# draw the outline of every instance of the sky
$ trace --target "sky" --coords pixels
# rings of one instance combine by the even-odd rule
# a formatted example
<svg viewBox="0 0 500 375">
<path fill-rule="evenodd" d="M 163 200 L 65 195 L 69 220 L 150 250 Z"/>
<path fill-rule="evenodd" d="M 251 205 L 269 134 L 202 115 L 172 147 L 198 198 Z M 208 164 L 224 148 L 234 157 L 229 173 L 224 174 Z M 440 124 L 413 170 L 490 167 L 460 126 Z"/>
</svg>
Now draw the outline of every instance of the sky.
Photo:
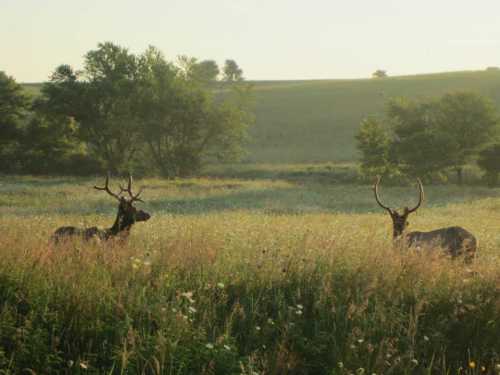
<svg viewBox="0 0 500 375">
<path fill-rule="evenodd" d="M 212 59 L 222 65 L 226 59 L 234 59 L 243 70 L 246 79 L 258 80 L 313 79 L 336 79 L 369 77 L 376 69 L 386 69 L 389 75 L 399 75 L 462 70 L 479 70 L 489 66 L 500 66 L 500 0 L 219 0 L 0 0 L 0 69 L 20 82 L 44 82 L 59 64 L 69 64 L 76 68 L 82 68 L 84 53 L 96 48 L 99 42 L 110 41 L 128 48 L 135 53 L 141 53 L 150 45 L 159 48 L 170 61 L 182 54 L 201 59 Z"/>
</svg>

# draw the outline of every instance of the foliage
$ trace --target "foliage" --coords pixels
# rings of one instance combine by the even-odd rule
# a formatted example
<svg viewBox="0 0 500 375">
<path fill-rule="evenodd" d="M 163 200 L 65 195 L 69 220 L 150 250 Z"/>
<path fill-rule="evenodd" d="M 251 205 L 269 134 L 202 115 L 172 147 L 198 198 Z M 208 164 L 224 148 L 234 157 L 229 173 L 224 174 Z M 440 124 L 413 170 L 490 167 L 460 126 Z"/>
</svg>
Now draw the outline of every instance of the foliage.
<svg viewBox="0 0 500 375">
<path fill-rule="evenodd" d="M 498 176 L 500 172 L 500 146 L 499 142 L 494 144 L 490 145 L 480 152 L 477 162 L 480 168 L 485 172 L 485 176 L 487 181 L 489 185 L 493 187 L 498 185 Z"/>
<path fill-rule="evenodd" d="M 500 81 L 500 73 L 482 71 L 456 72 L 410 76 L 390 77 L 383 79 L 278 81 L 253 81 L 253 89 L 254 105 L 251 110 L 255 115 L 255 124 L 248 129 L 250 140 L 246 146 L 247 154 L 244 160 L 251 163 L 279 163 L 284 164 L 334 162 L 349 162 L 356 161 L 359 155 L 356 147 L 355 136 L 358 132 L 362 120 L 368 116 L 384 117 L 389 98 L 404 97 L 414 101 L 423 98 L 437 98 L 447 93 L 466 89 L 490 98 L 494 102 L 496 110 L 500 109 Z M 213 85 L 218 96 L 225 93 L 225 85 Z M 30 92 L 36 92 L 39 86 L 23 85 Z"/>
<path fill-rule="evenodd" d="M 52 119 L 64 117 L 68 121 L 76 121 L 76 135 L 85 144 L 88 154 L 104 162 L 104 167 L 112 171 L 129 170 L 134 168 L 147 171 L 159 171 L 166 176 L 186 175 L 195 172 L 209 158 L 220 160 L 233 160 L 239 156 L 249 120 L 248 107 L 234 105 L 228 100 L 215 100 L 209 84 L 217 78 L 218 68 L 214 61 L 208 60 L 199 62 L 194 58 L 180 56 L 176 65 L 166 61 L 162 54 L 152 46 L 141 55 L 133 55 L 126 49 L 108 42 L 98 45 L 98 49 L 87 52 L 83 72 L 77 72 L 67 65 L 60 65 L 51 77 L 51 81 L 43 86 L 38 106 L 44 115 Z"/>
<path fill-rule="evenodd" d="M 214 60 L 204 60 L 197 63 L 194 67 L 194 75 L 199 82 L 206 84 L 216 82 L 220 72 L 219 68 L 217 64 Z"/>
<path fill-rule="evenodd" d="M 464 92 L 446 94 L 440 99 L 414 101 L 404 98 L 393 99 L 388 102 L 385 121 L 389 124 L 392 134 L 388 136 L 377 135 L 382 131 L 373 125 L 364 130 L 363 126 L 365 143 L 361 143 L 358 134 L 358 147 L 362 152 L 363 156 L 362 161 L 363 165 L 369 166 L 368 157 L 372 158 L 371 162 L 373 166 L 381 166 L 387 163 L 378 155 L 389 155 L 384 157 L 404 173 L 411 176 L 428 177 L 441 173 L 452 167 L 457 172 L 457 183 L 462 184 L 463 168 L 475 158 L 480 150 L 498 131 L 498 125 L 496 112 L 488 100 L 476 94 Z M 373 132 L 371 144 L 366 140 L 368 128 Z M 379 150 L 384 150 L 385 154 Z"/>
<path fill-rule="evenodd" d="M 368 118 L 363 121 L 357 135 L 356 136 L 357 146 L 361 153 L 361 160 L 360 158 L 362 172 L 365 176 L 370 178 L 374 176 L 381 175 L 394 174 L 398 168 L 389 161 L 391 140 L 386 130 L 379 121 L 373 118 Z"/>
<path fill-rule="evenodd" d="M 473 159 L 482 147 L 498 134 L 498 115 L 490 100 L 475 93 L 467 92 L 446 93 L 439 101 L 438 123 L 440 131 L 444 133 L 446 137 L 445 157 L 457 172 L 457 180 L 460 185 L 462 182 L 462 168 Z"/>
<path fill-rule="evenodd" d="M 0 71 L 0 169 L 7 170 L 11 168 L 15 162 L 15 152 L 21 133 L 21 126 L 27 111 L 29 103 L 27 97 L 24 95 L 22 87 L 11 77 L 7 76 L 4 72 Z"/>
<path fill-rule="evenodd" d="M 372 75 L 373 78 L 384 78 L 388 77 L 387 72 L 386 70 L 377 69 Z"/>
<path fill-rule="evenodd" d="M 242 70 L 234 60 L 230 59 L 229 59 L 225 61 L 225 64 L 223 68 L 223 80 L 227 82 L 236 82 L 244 80 L 243 76 L 243 72 Z"/>
<path fill-rule="evenodd" d="M 454 222 L 471 230 L 481 242 L 481 254 L 470 268 L 448 259 L 433 258 L 430 254 L 401 253 L 393 250 L 390 240 L 390 218 L 376 206 L 369 186 L 292 183 L 280 180 L 184 179 L 173 181 L 154 179 L 140 181 L 149 188 L 142 194 L 154 219 L 134 229 L 127 243 L 87 244 L 76 242 L 55 249 L 46 242 L 52 231 L 62 224 L 111 225 L 117 204 L 91 188 L 96 179 L 12 177 L 1 179 L 2 196 L 9 204 L 0 204 L 0 341 L 0 366 L 4 372 L 69 373 L 228 374 L 242 373 L 293 374 L 457 374 L 464 367 L 470 374 L 493 373 L 500 360 L 500 321 L 498 280 L 500 268 L 497 239 L 491 235 L 492 223 L 499 221 L 499 189 L 444 187 L 429 187 L 430 207 L 415 217 L 411 228 L 426 230 Z M 416 193 L 414 189 L 384 188 L 382 192 L 393 204 L 405 202 Z"/>
<path fill-rule="evenodd" d="M 167 63 L 158 50 L 150 49 L 143 56 L 141 60 L 143 72 L 141 79 L 142 88 L 141 97 L 141 117 L 143 121 L 143 135 L 153 162 L 162 175 L 169 177 L 187 175 L 199 170 L 203 162 L 210 158 L 214 160 L 236 160 L 242 152 L 241 147 L 249 122 L 246 116 L 247 106 L 242 101 L 232 104 L 229 100 L 217 101 L 199 82 L 198 77 L 190 74 L 179 74 L 175 67 Z M 192 71 L 189 64 L 184 64 L 183 72 Z"/>
</svg>

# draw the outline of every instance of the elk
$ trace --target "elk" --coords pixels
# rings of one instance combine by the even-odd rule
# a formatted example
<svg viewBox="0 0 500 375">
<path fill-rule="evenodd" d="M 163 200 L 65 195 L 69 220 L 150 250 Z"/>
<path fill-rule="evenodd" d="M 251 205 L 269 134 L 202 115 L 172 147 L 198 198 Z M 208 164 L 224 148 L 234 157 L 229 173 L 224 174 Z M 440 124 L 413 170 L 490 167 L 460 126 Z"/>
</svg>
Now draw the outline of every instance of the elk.
<svg viewBox="0 0 500 375">
<path fill-rule="evenodd" d="M 119 202 L 117 215 L 113 226 L 107 229 L 100 229 L 96 227 L 84 228 L 79 228 L 72 226 L 64 226 L 57 229 L 52 236 L 52 240 L 56 244 L 63 240 L 73 238 L 80 238 L 86 241 L 93 239 L 106 240 L 117 237 L 124 239 L 129 235 L 132 226 L 137 222 L 146 221 L 150 219 L 150 214 L 142 210 L 135 209 L 133 202 L 144 202 L 139 197 L 142 192 L 141 188 L 137 194 L 132 193 L 132 177 L 129 173 L 127 189 L 119 185 L 121 191 L 117 194 L 112 192 L 109 188 L 109 173 L 107 174 L 104 187 L 94 186 L 95 190 L 105 191 Z M 130 196 L 127 198 L 120 195 L 125 192 Z"/>
<path fill-rule="evenodd" d="M 407 247 L 422 248 L 433 248 L 438 247 L 444 250 L 453 258 L 464 255 L 466 262 L 470 262 L 474 258 L 477 247 L 477 241 L 473 234 L 461 227 L 457 226 L 442 228 L 427 232 L 414 231 L 410 232 L 405 232 L 409 224 L 408 219 L 409 215 L 417 210 L 421 205 L 424 199 L 424 191 L 421 181 L 417 178 L 419 190 L 419 200 L 415 207 L 411 208 L 405 207 L 402 213 L 383 204 L 379 198 L 378 189 L 380 183 L 381 177 L 378 177 L 373 189 L 374 189 L 375 199 L 379 206 L 386 210 L 390 215 L 393 225 L 393 240 Z"/>
</svg>

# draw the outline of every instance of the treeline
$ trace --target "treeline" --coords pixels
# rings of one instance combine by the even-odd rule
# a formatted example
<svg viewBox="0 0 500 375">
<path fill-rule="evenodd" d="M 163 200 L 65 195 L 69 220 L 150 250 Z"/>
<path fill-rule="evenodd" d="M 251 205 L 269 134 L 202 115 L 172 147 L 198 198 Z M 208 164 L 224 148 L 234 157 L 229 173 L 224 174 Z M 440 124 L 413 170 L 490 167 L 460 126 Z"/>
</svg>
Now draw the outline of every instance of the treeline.
<svg viewBox="0 0 500 375">
<path fill-rule="evenodd" d="M 41 89 L 41 95 L 32 100 L 25 96 L 20 85 L 0 71 L 0 171 L 5 173 L 64 174 L 91 174 L 106 171 L 119 172 L 132 170 L 136 174 L 160 174 L 167 177 L 184 176 L 194 173 L 206 162 L 214 160 L 235 161 L 242 155 L 248 126 L 254 121 L 250 110 L 252 86 L 244 81 L 243 72 L 234 60 L 226 60 L 222 73 L 214 60 L 200 61 L 182 55 L 175 63 L 166 60 L 162 53 L 154 47 L 149 47 L 144 53 L 137 55 L 114 43 L 103 43 L 85 55 L 83 70 L 78 71 L 67 65 L 58 66 Z"/>
<path fill-rule="evenodd" d="M 364 176 L 384 175 L 395 177 L 402 175 L 415 176 L 430 180 L 445 181 L 450 173 L 455 174 L 457 183 L 462 185 L 464 178 L 464 167 L 475 162 L 484 172 L 484 176 L 489 185 L 494 186 L 498 184 L 498 176 L 500 172 L 500 137 L 499 117 L 492 103 L 487 99 L 477 94 L 469 92 L 447 93 L 439 98 L 416 101 L 403 98 L 392 99 L 387 104 L 384 117 L 372 117 L 364 120 L 356 137 L 358 148 L 361 154 L 361 169 Z"/>
</svg>

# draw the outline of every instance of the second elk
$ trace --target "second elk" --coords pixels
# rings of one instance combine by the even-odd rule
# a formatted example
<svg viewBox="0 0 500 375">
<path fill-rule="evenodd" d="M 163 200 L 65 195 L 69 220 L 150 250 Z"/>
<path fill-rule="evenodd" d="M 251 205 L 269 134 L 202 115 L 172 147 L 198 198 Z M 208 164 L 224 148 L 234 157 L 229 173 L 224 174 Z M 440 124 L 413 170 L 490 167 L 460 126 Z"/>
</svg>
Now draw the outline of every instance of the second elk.
<svg viewBox="0 0 500 375">
<path fill-rule="evenodd" d="M 438 248 L 442 249 L 446 252 L 453 258 L 463 255 L 466 262 L 472 261 L 475 256 L 477 248 L 477 241 L 473 234 L 461 227 L 457 226 L 446 227 L 426 232 L 415 231 L 407 232 L 408 222 L 408 216 L 420 207 L 424 199 L 424 191 L 421 181 L 417 179 L 419 190 L 419 200 L 415 207 L 411 208 L 405 207 L 402 213 L 383 204 L 380 199 L 378 192 L 381 177 L 378 177 L 374 187 L 375 201 L 384 209 L 388 212 L 392 220 L 393 226 L 393 239 L 404 246 L 409 247 L 431 249 Z"/>
</svg>

